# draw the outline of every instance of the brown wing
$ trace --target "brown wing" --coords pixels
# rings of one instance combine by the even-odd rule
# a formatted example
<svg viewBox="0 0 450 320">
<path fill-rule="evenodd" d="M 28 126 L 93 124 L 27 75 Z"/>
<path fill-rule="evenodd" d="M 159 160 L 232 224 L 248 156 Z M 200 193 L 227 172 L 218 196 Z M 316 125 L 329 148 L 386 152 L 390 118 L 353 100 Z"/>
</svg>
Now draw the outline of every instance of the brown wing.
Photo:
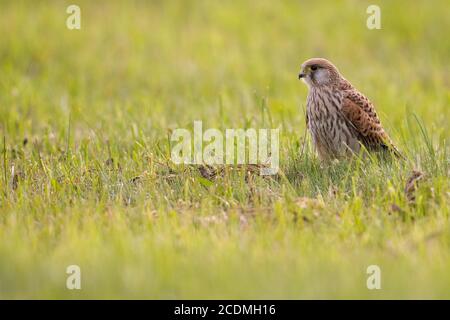
<svg viewBox="0 0 450 320">
<path fill-rule="evenodd" d="M 342 106 L 342 112 L 351 125 L 356 131 L 358 135 L 358 140 L 369 150 L 392 150 L 397 156 L 401 156 L 397 149 L 393 144 L 389 137 L 385 132 L 377 115 L 373 104 L 363 95 L 354 89 L 352 90 L 346 90 Z"/>
</svg>

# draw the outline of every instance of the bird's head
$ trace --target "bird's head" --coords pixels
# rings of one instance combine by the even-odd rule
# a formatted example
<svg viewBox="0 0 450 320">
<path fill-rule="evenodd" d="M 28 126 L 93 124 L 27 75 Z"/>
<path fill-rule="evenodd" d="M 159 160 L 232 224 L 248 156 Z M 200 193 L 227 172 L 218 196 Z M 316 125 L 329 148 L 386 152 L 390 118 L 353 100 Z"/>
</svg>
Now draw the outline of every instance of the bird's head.
<svg viewBox="0 0 450 320">
<path fill-rule="evenodd" d="M 325 59 L 321 58 L 313 58 L 304 62 L 301 67 L 301 70 L 298 76 L 300 80 L 301 79 L 310 87 L 329 86 L 338 83 L 340 78 L 340 74 L 338 70 L 332 63 Z"/>
</svg>

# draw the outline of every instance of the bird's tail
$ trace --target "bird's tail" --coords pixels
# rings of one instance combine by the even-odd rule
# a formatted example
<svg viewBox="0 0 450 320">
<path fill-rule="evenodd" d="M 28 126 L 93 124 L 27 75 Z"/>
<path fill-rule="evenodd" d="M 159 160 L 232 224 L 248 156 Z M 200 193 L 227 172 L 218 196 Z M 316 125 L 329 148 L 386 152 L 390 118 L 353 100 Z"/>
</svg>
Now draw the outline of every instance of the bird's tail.
<svg viewBox="0 0 450 320">
<path fill-rule="evenodd" d="M 392 153 L 398 158 L 406 161 L 407 159 L 399 150 L 395 145 L 392 145 L 391 150 L 392 148 Z"/>
<path fill-rule="evenodd" d="M 389 145 L 388 150 L 396 157 L 403 160 L 407 160 L 407 159 L 399 150 L 395 145 L 389 137 L 388 139 Z"/>
</svg>

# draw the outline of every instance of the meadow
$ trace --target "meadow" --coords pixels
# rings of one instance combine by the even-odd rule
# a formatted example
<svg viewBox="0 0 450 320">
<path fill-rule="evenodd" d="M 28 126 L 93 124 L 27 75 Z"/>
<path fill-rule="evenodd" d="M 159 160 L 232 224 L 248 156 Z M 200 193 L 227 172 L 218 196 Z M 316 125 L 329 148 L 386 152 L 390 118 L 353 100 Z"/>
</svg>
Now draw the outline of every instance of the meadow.
<svg viewBox="0 0 450 320">
<path fill-rule="evenodd" d="M 0 171 L 0 299 L 34 298 L 252 299 L 355 298 L 367 299 L 450 298 L 449 148 L 450 58 L 450 8 L 447 1 L 376 1 L 381 9 L 381 30 L 368 30 L 366 9 L 373 1 L 27 1 L 0 1 Z M 317 158 L 305 129 L 306 86 L 297 79 L 302 61 L 312 57 L 326 57 L 337 65 L 343 75 L 374 102 L 383 125 L 408 160 L 379 161 L 368 157 L 322 165 Z M 280 128 L 280 172 L 268 178 L 239 169 L 213 177 L 204 177 L 196 166 L 176 165 L 170 160 L 170 133 L 177 128 L 190 128 L 196 119 L 208 128 Z M 66 289 L 66 267 L 77 264 L 81 270 L 81 290 Z M 81 30 L 68 30 L 66 7 L 74 3 L 81 8 Z M 379 265 L 381 272 L 381 290 L 369 290 L 366 285 L 369 265 Z M 406 183 L 414 170 L 424 173 L 416 187 L 405 192 Z"/>
</svg>

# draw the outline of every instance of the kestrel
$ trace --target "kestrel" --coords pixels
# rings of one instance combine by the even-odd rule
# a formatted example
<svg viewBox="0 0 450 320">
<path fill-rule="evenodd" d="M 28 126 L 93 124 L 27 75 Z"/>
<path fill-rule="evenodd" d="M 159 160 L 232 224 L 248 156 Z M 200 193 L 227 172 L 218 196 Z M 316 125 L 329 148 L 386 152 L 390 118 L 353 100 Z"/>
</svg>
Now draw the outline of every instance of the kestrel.
<svg viewBox="0 0 450 320">
<path fill-rule="evenodd" d="M 332 160 L 360 152 L 362 146 L 369 151 L 387 151 L 401 157 L 399 152 L 383 128 L 372 103 L 343 77 L 332 63 L 325 59 L 319 58 L 312 58 L 303 63 L 299 76 L 307 85 L 309 89 L 307 100 L 306 124 L 311 134 L 314 146 L 321 160 Z"/>
</svg>

